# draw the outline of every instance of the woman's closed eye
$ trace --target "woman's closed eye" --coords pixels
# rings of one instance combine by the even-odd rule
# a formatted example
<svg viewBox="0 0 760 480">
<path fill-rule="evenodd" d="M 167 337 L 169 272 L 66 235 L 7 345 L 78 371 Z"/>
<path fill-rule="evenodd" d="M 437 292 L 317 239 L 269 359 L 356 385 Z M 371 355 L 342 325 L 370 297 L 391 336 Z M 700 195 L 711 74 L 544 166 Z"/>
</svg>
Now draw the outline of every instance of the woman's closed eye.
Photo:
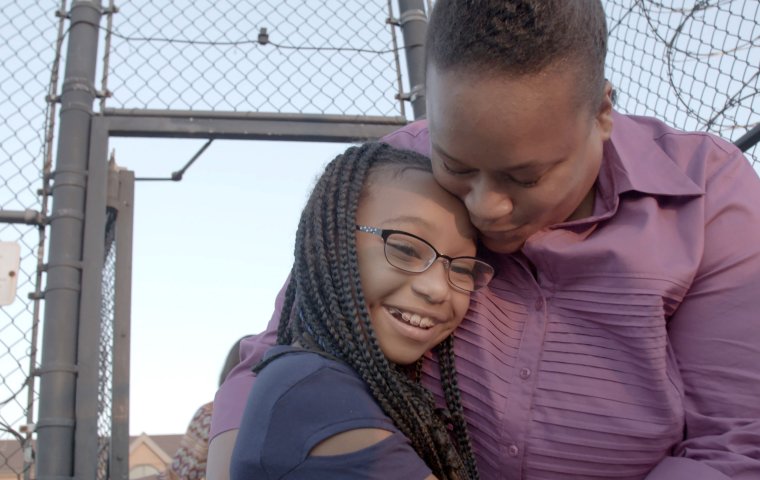
<svg viewBox="0 0 760 480">
<path fill-rule="evenodd" d="M 529 188 L 537 185 L 541 178 L 540 176 L 533 179 L 520 179 L 515 177 L 511 175 L 508 175 L 509 180 L 513 183 L 521 187 L 525 188 Z"/>
<path fill-rule="evenodd" d="M 446 172 L 452 175 L 465 175 L 473 172 L 476 170 L 470 168 L 462 167 L 456 167 L 448 162 L 442 159 L 441 164 Z"/>
</svg>

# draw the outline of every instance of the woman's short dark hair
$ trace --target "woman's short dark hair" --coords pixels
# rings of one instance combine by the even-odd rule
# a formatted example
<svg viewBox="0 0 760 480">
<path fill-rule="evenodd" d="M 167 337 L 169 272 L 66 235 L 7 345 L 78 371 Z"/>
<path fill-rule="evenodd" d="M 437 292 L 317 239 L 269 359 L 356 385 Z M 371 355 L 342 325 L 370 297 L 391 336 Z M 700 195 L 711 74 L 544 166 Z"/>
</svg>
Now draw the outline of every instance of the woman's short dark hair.
<svg viewBox="0 0 760 480">
<path fill-rule="evenodd" d="M 505 74 L 517 77 L 542 72 L 548 67 L 569 67 L 576 70 L 579 84 L 584 86 L 581 99 L 595 103 L 601 96 L 605 80 L 604 67 L 607 48 L 607 34 L 606 19 L 601 0 L 437 0 L 431 12 L 426 42 L 427 64 L 435 67 L 440 72 L 450 71 L 465 72 L 470 71 L 488 74 Z"/>
</svg>

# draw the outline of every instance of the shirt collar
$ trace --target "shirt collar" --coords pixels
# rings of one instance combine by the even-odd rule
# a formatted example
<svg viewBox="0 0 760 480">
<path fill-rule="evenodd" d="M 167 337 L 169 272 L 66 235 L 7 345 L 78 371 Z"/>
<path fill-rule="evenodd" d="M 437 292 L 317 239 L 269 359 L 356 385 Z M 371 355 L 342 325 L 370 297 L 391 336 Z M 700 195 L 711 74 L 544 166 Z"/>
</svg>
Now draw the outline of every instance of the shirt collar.
<svg viewBox="0 0 760 480">
<path fill-rule="evenodd" d="M 614 125 L 611 140 L 604 144 L 604 160 L 600 177 L 601 190 L 617 196 L 626 192 L 633 191 L 654 195 L 675 196 L 699 196 L 706 192 L 696 184 L 677 166 L 675 161 L 659 146 L 658 139 L 662 134 L 667 133 L 659 122 L 649 125 L 654 120 L 646 119 L 641 122 L 628 116 L 613 112 Z M 606 183 L 611 181 L 611 188 L 604 188 Z"/>
</svg>

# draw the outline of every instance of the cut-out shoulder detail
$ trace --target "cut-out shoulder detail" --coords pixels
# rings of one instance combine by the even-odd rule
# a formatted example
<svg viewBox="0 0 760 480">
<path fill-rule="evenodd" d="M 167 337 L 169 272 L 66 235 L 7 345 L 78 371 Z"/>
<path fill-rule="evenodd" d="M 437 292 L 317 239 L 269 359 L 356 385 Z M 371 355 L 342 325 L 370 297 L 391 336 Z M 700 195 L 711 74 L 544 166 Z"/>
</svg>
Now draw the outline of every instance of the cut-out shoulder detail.
<svg viewBox="0 0 760 480">
<path fill-rule="evenodd" d="M 231 462 L 231 480 L 263 479 L 344 480 L 358 479 L 381 480 L 401 478 L 408 480 L 429 480 L 430 469 L 412 447 L 409 441 L 385 414 L 370 393 L 366 384 L 355 371 L 346 365 L 310 352 L 298 351 L 293 347 L 280 345 L 269 350 L 264 357 L 278 356 L 258 374 L 257 387 L 251 391 Z M 315 446 L 334 436 L 356 430 L 378 430 L 372 440 L 359 443 L 350 439 L 350 448 L 335 448 L 331 451 L 321 450 L 328 442 L 315 451 Z M 292 350 L 294 355 L 283 354 Z"/>
<path fill-rule="evenodd" d="M 341 455 L 358 451 L 376 444 L 394 434 L 387 430 L 375 428 L 362 428 L 342 432 L 332 436 L 322 441 L 318 444 L 309 452 L 309 456 L 324 456 Z"/>
</svg>

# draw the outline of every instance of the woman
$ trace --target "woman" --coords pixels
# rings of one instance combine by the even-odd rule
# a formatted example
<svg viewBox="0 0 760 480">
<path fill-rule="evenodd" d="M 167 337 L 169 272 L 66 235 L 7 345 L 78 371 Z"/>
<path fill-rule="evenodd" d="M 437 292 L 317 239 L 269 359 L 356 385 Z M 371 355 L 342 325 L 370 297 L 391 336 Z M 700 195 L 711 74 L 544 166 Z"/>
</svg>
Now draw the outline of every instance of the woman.
<svg viewBox="0 0 760 480">
<path fill-rule="evenodd" d="M 485 286 L 493 276 L 493 267 L 476 258 L 475 232 L 461 203 L 434 182 L 428 158 L 379 143 L 350 148 L 326 167 L 303 212 L 296 237 L 295 259 L 278 333 L 278 343 L 257 367 L 258 383 L 250 396 L 231 463 L 232 478 L 354 478 L 465 479 L 478 478 L 455 376 L 452 331 L 459 325 L 469 305 L 469 293 Z M 438 358 L 446 408 L 437 408 L 430 393 L 419 384 L 422 356 L 433 347 Z"/>
</svg>

